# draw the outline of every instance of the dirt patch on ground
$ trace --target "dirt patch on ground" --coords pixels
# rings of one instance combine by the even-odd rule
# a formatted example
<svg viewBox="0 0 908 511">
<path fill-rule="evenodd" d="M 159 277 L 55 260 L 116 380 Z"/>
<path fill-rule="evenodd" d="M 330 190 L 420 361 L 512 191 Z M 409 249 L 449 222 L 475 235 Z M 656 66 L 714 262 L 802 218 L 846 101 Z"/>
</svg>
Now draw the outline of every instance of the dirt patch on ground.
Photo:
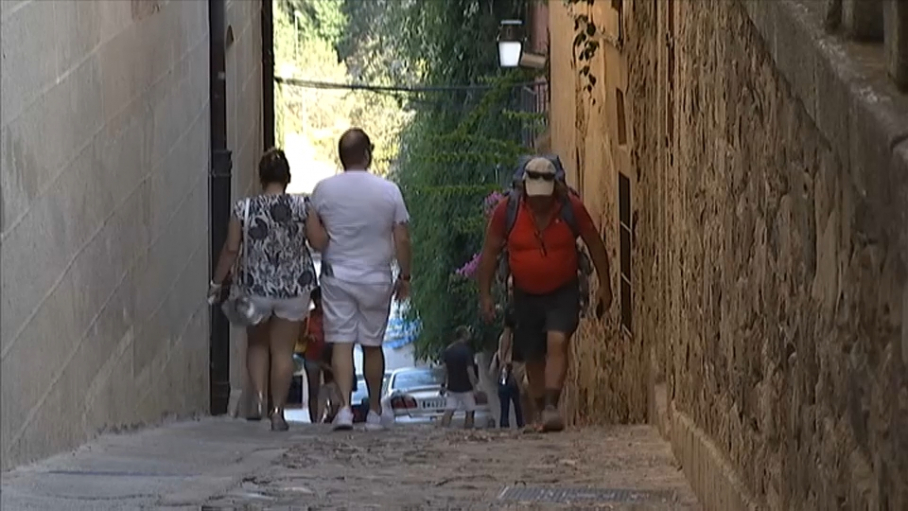
<svg viewBox="0 0 908 511">
<path fill-rule="evenodd" d="M 588 428 L 547 435 L 491 430 L 443 430 L 432 427 L 398 427 L 392 431 L 335 433 L 322 426 L 307 426 L 305 433 L 291 436 L 295 444 L 271 468 L 247 479 L 230 493 L 210 500 L 208 509 L 297 509 L 318 510 L 367 509 L 430 510 L 539 509 L 563 508 L 580 509 L 692 510 L 701 509 L 665 443 L 651 427 Z"/>
</svg>

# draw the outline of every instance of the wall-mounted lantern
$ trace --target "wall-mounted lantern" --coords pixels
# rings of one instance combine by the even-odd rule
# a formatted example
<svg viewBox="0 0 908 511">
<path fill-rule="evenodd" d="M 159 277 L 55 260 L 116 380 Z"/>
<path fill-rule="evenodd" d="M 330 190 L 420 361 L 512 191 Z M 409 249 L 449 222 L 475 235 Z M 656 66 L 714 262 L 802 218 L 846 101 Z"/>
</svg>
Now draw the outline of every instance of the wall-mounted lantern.
<svg viewBox="0 0 908 511">
<path fill-rule="evenodd" d="M 524 44 L 523 25 L 523 21 L 510 19 L 501 21 L 499 29 L 498 42 L 499 61 L 501 67 L 511 68 L 519 66 Z"/>
<path fill-rule="evenodd" d="M 500 22 L 498 41 L 499 62 L 501 67 L 508 68 L 522 67 L 536 69 L 545 68 L 546 56 L 526 51 L 525 46 L 526 41 L 523 21 L 514 19 L 507 19 Z"/>
</svg>

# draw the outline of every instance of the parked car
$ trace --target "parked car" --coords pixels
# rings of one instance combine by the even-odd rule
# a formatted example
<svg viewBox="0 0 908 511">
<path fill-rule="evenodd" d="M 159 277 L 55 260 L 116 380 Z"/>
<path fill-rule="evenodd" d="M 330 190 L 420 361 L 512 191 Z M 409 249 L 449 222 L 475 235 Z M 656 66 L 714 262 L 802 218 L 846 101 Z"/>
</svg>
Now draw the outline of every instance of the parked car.
<svg viewBox="0 0 908 511">
<path fill-rule="evenodd" d="M 395 370 L 391 373 L 384 400 L 389 403 L 394 412 L 396 423 L 428 423 L 436 421 L 443 415 L 447 399 L 442 393 L 442 386 L 444 382 L 444 368 L 418 368 L 414 367 Z M 479 426 L 494 427 L 495 423 L 485 392 L 477 391 L 475 395 L 476 399 L 475 424 Z M 456 412 L 454 420 L 459 420 L 463 416 L 463 412 Z"/>
<path fill-rule="evenodd" d="M 365 422 L 366 417 L 369 408 L 368 403 L 368 389 L 363 374 L 357 374 L 356 390 L 351 395 L 351 407 L 354 417 L 354 423 Z M 385 372 L 383 380 L 381 396 L 385 396 L 386 391 L 391 372 Z"/>
</svg>

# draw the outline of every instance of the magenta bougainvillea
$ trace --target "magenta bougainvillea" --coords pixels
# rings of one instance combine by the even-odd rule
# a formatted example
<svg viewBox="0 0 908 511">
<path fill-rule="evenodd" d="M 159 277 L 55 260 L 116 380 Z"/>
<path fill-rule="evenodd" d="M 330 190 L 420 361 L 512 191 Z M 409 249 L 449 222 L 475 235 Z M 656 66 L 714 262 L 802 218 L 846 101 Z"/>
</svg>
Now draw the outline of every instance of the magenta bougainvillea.
<svg viewBox="0 0 908 511">
<path fill-rule="evenodd" d="M 480 254 L 476 253 L 465 265 L 455 270 L 455 275 L 462 278 L 475 278 L 479 263 L 480 258 Z M 483 202 L 483 210 L 486 217 L 490 216 L 496 205 L 506 198 L 505 194 L 498 191 L 494 191 L 487 196 Z"/>
<path fill-rule="evenodd" d="M 480 258 L 480 254 L 476 253 L 465 265 L 455 270 L 455 274 L 460 277 L 465 278 L 473 278 L 475 275 L 478 268 Z"/>
<path fill-rule="evenodd" d="M 494 191 L 487 196 L 483 203 L 483 209 L 486 216 L 489 216 L 496 205 L 506 198 L 506 194 L 496 191 Z"/>
</svg>

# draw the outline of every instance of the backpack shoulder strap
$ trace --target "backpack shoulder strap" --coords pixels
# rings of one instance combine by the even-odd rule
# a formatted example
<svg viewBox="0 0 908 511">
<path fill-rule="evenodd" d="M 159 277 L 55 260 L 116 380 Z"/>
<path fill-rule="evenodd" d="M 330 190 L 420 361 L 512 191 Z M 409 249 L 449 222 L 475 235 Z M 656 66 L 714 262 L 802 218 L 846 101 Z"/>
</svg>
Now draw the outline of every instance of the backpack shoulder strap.
<svg viewBox="0 0 908 511">
<path fill-rule="evenodd" d="M 520 199 L 519 193 L 515 189 L 511 189 L 507 195 L 506 212 L 504 238 L 507 239 L 514 227 L 516 221 Z"/>
<path fill-rule="evenodd" d="M 573 193 L 569 192 L 568 197 L 566 197 L 562 204 L 561 213 L 561 218 L 570 228 L 574 234 L 575 238 L 580 236 L 580 232 L 579 225 L 577 221 L 576 214 L 572 199 Z"/>
</svg>

